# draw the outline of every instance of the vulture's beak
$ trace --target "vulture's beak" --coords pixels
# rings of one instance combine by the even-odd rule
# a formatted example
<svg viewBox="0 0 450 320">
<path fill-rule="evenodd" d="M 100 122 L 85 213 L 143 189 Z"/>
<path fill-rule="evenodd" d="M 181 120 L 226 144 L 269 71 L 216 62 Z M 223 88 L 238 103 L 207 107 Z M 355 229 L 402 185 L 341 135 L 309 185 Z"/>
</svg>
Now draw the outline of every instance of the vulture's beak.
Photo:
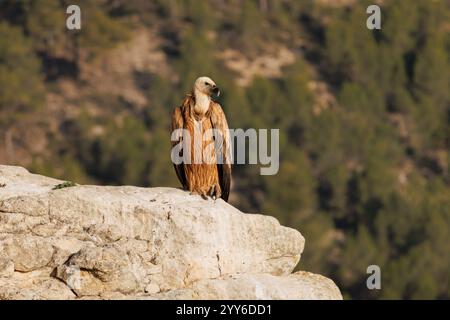
<svg viewBox="0 0 450 320">
<path fill-rule="evenodd" d="M 221 93 L 219 88 L 215 85 L 212 87 L 212 93 L 218 97 L 220 96 L 220 92 Z"/>
</svg>

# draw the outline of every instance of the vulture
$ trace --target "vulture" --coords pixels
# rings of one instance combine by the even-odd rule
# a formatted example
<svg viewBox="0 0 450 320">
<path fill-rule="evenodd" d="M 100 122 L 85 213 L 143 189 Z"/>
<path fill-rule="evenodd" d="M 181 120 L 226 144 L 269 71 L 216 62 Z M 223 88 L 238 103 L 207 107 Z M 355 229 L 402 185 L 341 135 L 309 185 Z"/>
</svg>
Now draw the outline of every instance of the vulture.
<svg viewBox="0 0 450 320">
<path fill-rule="evenodd" d="M 184 189 L 190 191 L 191 194 L 197 194 L 206 199 L 210 197 L 215 200 L 221 198 L 227 202 L 230 194 L 231 171 L 230 136 L 227 121 L 221 105 L 212 99 L 211 95 L 220 96 L 220 90 L 212 79 L 208 77 L 200 77 L 195 81 L 192 91 L 186 95 L 181 105 L 175 108 L 172 114 L 172 135 L 171 139 L 172 147 L 183 144 L 178 156 L 183 159 L 180 164 L 174 163 L 175 172 Z"/>
</svg>

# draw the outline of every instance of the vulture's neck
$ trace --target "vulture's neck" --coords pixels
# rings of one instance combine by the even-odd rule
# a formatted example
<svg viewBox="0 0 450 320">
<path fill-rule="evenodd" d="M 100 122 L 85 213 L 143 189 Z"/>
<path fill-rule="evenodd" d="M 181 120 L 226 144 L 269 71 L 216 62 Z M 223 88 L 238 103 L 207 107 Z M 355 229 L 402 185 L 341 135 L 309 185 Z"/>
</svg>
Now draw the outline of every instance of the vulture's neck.
<svg viewBox="0 0 450 320">
<path fill-rule="evenodd" d="M 194 92 L 195 101 L 194 110 L 196 114 L 200 115 L 204 115 L 208 111 L 210 104 L 210 97 L 207 95 L 195 89 Z"/>
</svg>

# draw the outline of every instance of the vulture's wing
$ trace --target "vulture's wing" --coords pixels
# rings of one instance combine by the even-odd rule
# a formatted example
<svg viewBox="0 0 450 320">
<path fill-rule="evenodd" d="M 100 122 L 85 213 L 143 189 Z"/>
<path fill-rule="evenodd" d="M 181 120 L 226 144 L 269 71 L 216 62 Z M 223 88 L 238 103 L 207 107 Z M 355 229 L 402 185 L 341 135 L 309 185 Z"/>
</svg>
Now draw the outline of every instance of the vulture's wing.
<svg viewBox="0 0 450 320">
<path fill-rule="evenodd" d="M 183 115 L 182 112 L 181 107 L 176 107 L 173 112 L 172 117 L 172 135 L 176 129 L 183 129 L 184 125 Z M 181 183 L 184 189 L 187 189 L 187 182 L 184 170 L 184 166 L 183 163 L 179 164 L 177 164 L 173 163 L 177 176 Z M 182 141 L 182 134 L 181 132 L 174 137 L 173 136 L 171 142 L 173 147 Z"/>
<path fill-rule="evenodd" d="M 224 113 L 221 107 L 218 103 L 212 103 L 211 118 L 212 127 L 217 130 L 221 134 L 221 139 L 216 139 L 216 148 L 218 155 L 218 161 L 221 160 L 218 164 L 219 181 L 222 192 L 222 198 L 226 201 L 228 201 L 230 191 L 231 177 L 231 156 L 230 137 L 229 130 L 226 118 Z"/>
</svg>

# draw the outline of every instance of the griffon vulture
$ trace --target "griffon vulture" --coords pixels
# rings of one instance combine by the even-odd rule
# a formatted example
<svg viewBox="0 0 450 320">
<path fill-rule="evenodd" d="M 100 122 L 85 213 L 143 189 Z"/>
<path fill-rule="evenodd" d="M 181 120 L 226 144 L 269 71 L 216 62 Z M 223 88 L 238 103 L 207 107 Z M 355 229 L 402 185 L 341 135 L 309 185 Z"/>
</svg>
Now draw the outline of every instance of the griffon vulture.
<svg viewBox="0 0 450 320">
<path fill-rule="evenodd" d="M 208 77 L 200 77 L 195 82 L 193 89 L 184 99 L 181 106 L 175 108 L 172 115 L 172 133 L 177 129 L 185 129 L 182 134 L 176 134 L 172 136 L 172 146 L 178 145 L 183 142 L 189 146 L 181 151 L 179 156 L 184 155 L 183 162 L 179 164 L 174 164 L 175 171 L 184 189 L 188 190 L 193 194 L 198 194 L 205 198 L 209 196 L 214 199 L 222 197 L 227 202 L 230 193 L 231 171 L 231 162 L 229 129 L 225 115 L 220 105 L 211 98 L 212 94 L 219 96 L 221 92 L 213 80 Z M 190 140 L 186 140 L 187 133 Z M 187 156 L 183 153 L 188 152 Z"/>
</svg>

